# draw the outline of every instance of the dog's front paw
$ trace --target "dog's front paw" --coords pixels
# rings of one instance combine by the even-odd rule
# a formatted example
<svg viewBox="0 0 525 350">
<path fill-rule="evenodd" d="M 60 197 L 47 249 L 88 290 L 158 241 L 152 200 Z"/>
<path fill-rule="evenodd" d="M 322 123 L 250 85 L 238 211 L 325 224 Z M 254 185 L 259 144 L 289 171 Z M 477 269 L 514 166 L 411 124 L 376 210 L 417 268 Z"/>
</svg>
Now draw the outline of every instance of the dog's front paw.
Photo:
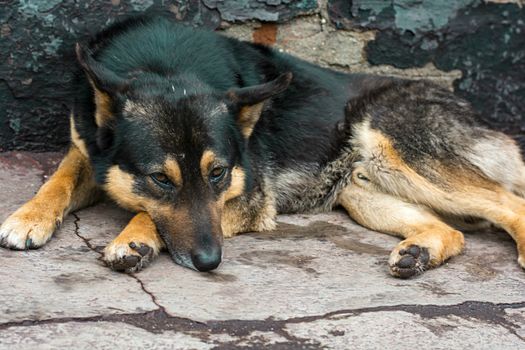
<svg viewBox="0 0 525 350">
<path fill-rule="evenodd" d="M 104 260 L 108 266 L 114 270 L 129 273 L 138 272 L 149 264 L 153 259 L 157 253 L 155 249 L 146 244 L 138 242 L 120 242 L 115 240 L 106 247 L 104 251 Z"/>
<path fill-rule="evenodd" d="M 393 276 L 403 278 L 409 278 L 425 271 L 430 265 L 430 255 L 427 248 L 416 245 L 410 245 L 406 247 L 398 247 L 391 253 L 389 261 L 390 271 Z"/>
<path fill-rule="evenodd" d="M 32 249 L 40 247 L 46 243 L 60 224 L 61 218 L 40 208 L 35 208 L 29 203 L 19 209 L 4 221 L 0 228 L 0 246 L 17 250 Z"/>
</svg>

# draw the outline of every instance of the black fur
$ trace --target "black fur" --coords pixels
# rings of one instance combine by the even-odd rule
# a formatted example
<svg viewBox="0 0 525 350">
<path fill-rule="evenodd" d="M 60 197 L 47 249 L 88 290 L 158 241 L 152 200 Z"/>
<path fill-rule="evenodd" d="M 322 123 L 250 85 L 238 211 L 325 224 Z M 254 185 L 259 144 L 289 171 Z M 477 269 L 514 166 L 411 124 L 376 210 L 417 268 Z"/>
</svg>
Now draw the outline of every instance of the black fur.
<svg viewBox="0 0 525 350">
<path fill-rule="evenodd" d="M 304 163 L 324 164 L 337 154 L 337 145 L 332 138 L 337 122 L 344 119 L 344 106 L 349 97 L 357 95 L 365 75 L 347 75 L 321 68 L 263 46 L 238 41 L 212 33 L 182 26 L 163 18 L 138 18 L 110 27 L 92 39 L 87 45 L 98 67 L 103 67 L 104 84 L 127 81 L 129 85 L 119 87 L 125 99 L 138 97 L 152 101 L 163 111 L 155 117 L 167 132 L 158 140 L 172 140 L 170 146 L 181 151 L 185 147 L 204 147 L 214 140 L 204 139 L 190 145 L 186 139 L 181 143 L 174 142 L 178 135 L 200 134 L 197 129 L 202 129 L 203 135 L 210 131 L 216 135 L 215 140 L 229 140 L 230 145 L 224 154 L 236 155 L 233 161 L 242 164 L 248 175 L 247 183 L 256 186 L 258 167 L 284 168 Z M 151 159 L 160 151 L 152 145 L 143 124 L 131 125 L 117 115 L 114 125 L 97 134 L 93 118 L 94 110 L 92 95 L 86 80 L 82 79 L 76 88 L 79 92 L 74 108 L 75 122 L 80 135 L 86 142 L 100 182 L 104 182 L 104 175 L 109 165 L 119 163 L 128 169 L 133 169 L 133 162 Z M 284 72 L 292 72 L 293 79 L 288 89 L 268 102 L 246 145 L 231 119 L 226 116 L 212 123 L 205 118 L 206 110 L 194 111 L 196 105 L 212 107 L 216 96 L 231 89 L 257 85 L 273 80 Z M 121 135 L 135 135 L 134 142 L 123 146 Z M 108 129 L 117 129 L 114 141 Z M 183 90 L 192 98 L 183 99 Z M 194 148 L 186 154 L 198 154 Z"/>
</svg>

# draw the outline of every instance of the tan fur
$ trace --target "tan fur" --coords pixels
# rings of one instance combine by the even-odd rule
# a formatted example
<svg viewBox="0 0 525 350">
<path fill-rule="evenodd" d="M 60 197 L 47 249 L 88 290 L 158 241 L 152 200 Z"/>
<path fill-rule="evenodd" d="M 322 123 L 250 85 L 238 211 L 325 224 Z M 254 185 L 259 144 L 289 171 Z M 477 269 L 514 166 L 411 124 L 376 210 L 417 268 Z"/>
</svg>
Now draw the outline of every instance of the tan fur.
<svg viewBox="0 0 525 350">
<path fill-rule="evenodd" d="M 362 158 L 356 165 L 356 171 L 362 171 L 370 181 L 368 185 L 371 191 L 388 194 L 404 201 L 424 206 L 440 213 L 462 216 L 482 217 L 504 228 L 517 242 L 519 254 L 519 259 L 523 260 L 525 256 L 525 201 L 510 192 L 501 185 L 474 170 L 459 166 L 452 169 L 436 164 L 435 170 L 437 175 L 443 180 L 443 184 L 435 184 L 424 178 L 408 166 L 401 158 L 392 145 L 391 141 L 377 130 L 371 129 L 369 124 L 366 120 L 355 128 L 355 135 L 354 146 Z M 447 248 L 446 240 L 440 243 Z M 451 247 L 451 251 L 457 251 L 456 247 Z M 369 222 L 366 226 L 373 226 Z"/>
<path fill-rule="evenodd" d="M 71 140 L 73 144 L 77 147 L 85 158 L 89 157 L 88 153 L 87 148 L 84 141 L 80 136 L 77 131 L 75 123 L 73 114 L 71 114 L 70 117 L 70 130 Z"/>
<path fill-rule="evenodd" d="M 94 181 L 91 167 L 87 159 L 77 147 L 72 146 L 57 170 L 49 180 L 43 185 L 34 198 L 21 207 L 6 220 L 0 228 L 0 237 L 4 238 L 12 248 L 25 249 L 28 240 L 32 240 L 32 246 L 37 247 L 42 245 L 48 241 L 67 213 L 93 203 L 97 198 L 98 192 Z"/>
<path fill-rule="evenodd" d="M 231 174 L 231 180 L 229 188 L 223 194 L 221 199 L 224 203 L 234 198 L 239 196 L 244 193 L 245 181 L 245 174 L 243 170 L 239 167 L 233 167 Z"/>
<path fill-rule="evenodd" d="M 232 170 L 230 186 L 222 195 L 217 204 L 220 208 L 221 216 L 221 224 L 223 236 L 228 238 L 239 232 L 245 232 L 250 229 L 246 223 L 244 218 L 242 217 L 244 213 L 238 211 L 238 206 L 234 199 L 238 197 L 244 193 L 245 179 L 245 173 L 240 167 L 234 167 Z"/>
<path fill-rule="evenodd" d="M 166 173 L 170 178 L 178 187 L 182 187 L 183 183 L 182 178 L 182 174 L 178 163 L 177 160 L 172 157 L 170 157 L 165 161 L 164 168 L 166 169 Z"/>
<path fill-rule="evenodd" d="M 240 233 L 255 231 L 266 231 L 276 229 L 276 224 L 275 220 L 277 213 L 273 192 L 265 190 L 264 194 L 260 193 L 255 194 L 248 200 L 241 196 L 226 202 L 222 214 L 221 225 L 224 237 L 228 238 Z"/>
<path fill-rule="evenodd" d="M 426 207 L 404 201 L 391 195 L 376 191 L 364 181 L 356 177 L 349 186 L 344 189 L 340 195 L 339 202 L 356 222 L 370 229 L 391 234 L 405 238 L 391 253 L 389 263 L 392 275 L 397 275 L 396 263 L 403 257 L 399 253 L 400 249 L 405 249 L 414 244 L 428 249 L 430 257 L 430 267 L 441 265 L 446 259 L 461 253 L 464 243 L 463 235 L 443 222 Z"/>
<path fill-rule="evenodd" d="M 105 125 L 107 125 L 108 122 L 113 116 L 111 111 L 112 107 L 112 102 L 110 96 L 96 88 L 95 85 L 91 81 L 91 79 L 89 79 L 94 90 L 94 97 L 96 108 L 95 117 L 95 121 L 98 127 Z"/>
<path fill-rule="evenodd" d="M 200 165 L 201 173 L 204 179 L 207 179 L 208 177 L 209 172 L 211 171 L 213 166 L 216 159 L 216 156 L 214 152 L 210 150 L 205 150 L 201 158 Z"/>
<path fill-rule="evenodd" d="M 141 196 L 134 193 L 133 189 L 134 181 L 134 176 L 122 170 L 117 165 L 113 165 L 109 170 L 106 177 L 106 181 L 104 188 L 111 197 L 114 200 L 121 206 L 133 212 L 140 212 L 145 211 L 165 217 L 170 217 L 174 215 L 173 211 L 169 205 L 164 205 L 151 198 Z"/>
<path fill-rule="evenodd" d="M 132 175 L 123 171 L 116 165 L 113 165 L 108 171 L 104 188 L 109 195 L 121 206 L 135 212 L 139 212 L 145 210 L 145 201 L 146 199 L 133 193 L 133 189 L 132 189 L 134 182 Z"/>
<path fill-rule="evenodd" d="M 157 232 L 156 226 L 149 215 L 144 212 L 140 212 L 132 218 L 132 219 L 125 228 L 104 250 L 104 259 L 109 262 L 127 255 L 139 255 L 134 249 L 130 248 L 129 244 L 133 242 L 138 246 L 142 243 L 152 248 L 155 257 L 164 246 L 164 244 Z"/>
<path fill-rule="evenodd" d="M 96 107 L 95 116 L 95 122 L 98 127 L 108 124 L 107 123 L 112 117 L 112 111 L 111 113 L 112 105 L 112 101 L 110 96 L 106 93 L 98 89 L 96 85 L 91 78 L 88 77 L 88 80 L 93 89 L 94 93 L 94 99 Z"/>
<path fill-rule="evenodd" d="M 249 138 L 253 131 L 253 129 L 259 118 L 261 114 L 264 104 L 263 102 L 250 106 L 246 106 L 242 107 L 238 118 L 236 122 L 240 125 L 241 132 L 245 138 Z"/>
<path fill-rule="evenodd" d="M 276 215 L 275 207 L 268 205 L 264 206 L 261 211 L 255 212 L 247 212 L 246 207 L 243 203 L 234 200 L 226 205 L 222 213 L 221 224 L 224 238 L 230 238 L 240 233 L 267 231 L 275 229 L 276 225 L 275 219 Z"/>
<path fill-rule="evenodd" d="M 146 212 L 141 212 L 136 215 L 128 224 L 125 228 L 104 250 L 104 261 L 112 268 L 130 273 L 139 271 L 158 255 L 159 251 L 164 247 L 164 243 L 158 233 L 155 225 L 150 216 Z M 133 263 L 123 264 L 122 261 L 130 261 L 130 257 L 135 257 Z"/>
</svg>

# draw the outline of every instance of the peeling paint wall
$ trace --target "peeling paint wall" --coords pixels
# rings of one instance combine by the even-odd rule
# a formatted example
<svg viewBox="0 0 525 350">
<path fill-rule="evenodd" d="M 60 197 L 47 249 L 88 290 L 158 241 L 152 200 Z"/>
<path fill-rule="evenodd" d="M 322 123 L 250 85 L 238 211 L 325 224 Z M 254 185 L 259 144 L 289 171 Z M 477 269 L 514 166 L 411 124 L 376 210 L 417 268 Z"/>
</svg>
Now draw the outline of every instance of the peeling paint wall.
<svg viewBox="0 0 525 350">
<path fill-rule="evenodd" d="M 495 127 L 513 135 L 525 149 L 525 10 L 523 0 L 501 0 L 493 1 L 471 0 L 399 0 L 385 1 L 361 0 L 328 0 L 329 15 L 336 27 L 352 31 L 376 30 L 375 40 L 369 41 L 364 51 L 368 62 L 371 66 L 390 65 L 400 69 L 411 69 L 431 64 L 440 71 L 446 72 L 457 71 L 462 75 L 454 80 L 453 85 L 455 92 L 471 101 L 487 122 Z"/>
<path fill-rule="evenodd" d="M 115 20 L 119 16 L 138 14 L 144 11 L 166 11 L 174 18 L 187 24 L 221 31 L 226 35 L 270 45 L 326 67 L 351 72 L 368 72 L 414 78 L 427 78 L 449 87 L 472 102 L 488 123 L 512 134 L 525 146 L 525 9 L 523 0 L 384 0 L 99 0 L 73 1 L 61 0 L 0 0 L 0 149 L 57 150 L 68 143 L 68 103 L 72 92 L 68 90 L 74 66 L 73 45 L 76 40 L 83 38 Z"/>
</svg>

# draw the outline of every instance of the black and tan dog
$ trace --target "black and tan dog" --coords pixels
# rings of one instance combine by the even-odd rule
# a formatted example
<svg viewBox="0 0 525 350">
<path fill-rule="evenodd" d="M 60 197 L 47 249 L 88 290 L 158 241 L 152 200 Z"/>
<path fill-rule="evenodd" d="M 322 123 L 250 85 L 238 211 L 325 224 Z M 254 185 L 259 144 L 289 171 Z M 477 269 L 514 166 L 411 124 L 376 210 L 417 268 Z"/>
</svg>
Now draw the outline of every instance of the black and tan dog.
<svg viewBox="0 0 525 350">
<path fill-rule="evenodd" d="M 17 249 L 38 248 L 48 241 L 67 213 L 93 203 L 103 191 L 122 206 L 137 213 L 121 234 L 105 248 L 105 261 L 116 270 L 139 271 L 165 246 L 175 262 L 200 271 L 214 270 L 222 260 L 222 239 L 242 232 L 274 229 L 276 213 L 327 211 L 340 204 L 359 223 L 372 229 L 400 236 L 405 239 L 392 251 L 389 262 L 392 275 L 406 278 L 440 264 L 463 250 L 464 238 L 453 224 L 473 218 L 485 219 L 504 228 L 518 244 L 518 263 L 525 268 L 525 169 L 518 147 L 509 137 L 481 126 L 468 103 L 433 84 L 359 75 L 347 75 L 320 68 L 271 49 L 180 26 L 164 18 L 130 20 L 114 26 L 96 36 L 86 45 L 77 45 L 77 57 L 84 72 L 74 87 L 78 93 L 71 116 L 72 146 L 57 171 L 34 198 L 9 217 L 0 228 L 1 246 Z"/>
</svg>

